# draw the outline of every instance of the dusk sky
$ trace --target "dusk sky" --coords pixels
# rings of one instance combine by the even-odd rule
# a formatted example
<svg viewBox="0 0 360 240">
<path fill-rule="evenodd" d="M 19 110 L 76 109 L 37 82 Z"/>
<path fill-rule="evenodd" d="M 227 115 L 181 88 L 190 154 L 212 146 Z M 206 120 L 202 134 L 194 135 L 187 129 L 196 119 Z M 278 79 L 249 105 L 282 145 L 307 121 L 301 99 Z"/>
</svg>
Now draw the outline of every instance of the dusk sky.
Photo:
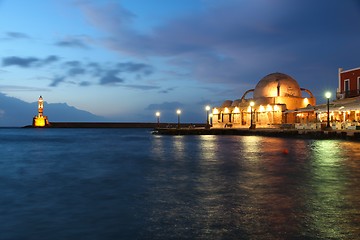
<svg viewBox="0 0 360 240">
<path fill-rule="evenodd" d="M 182 108 L 182 121 L 191 122 L 205 119 L 204 105 L 217 106 L 227 99 L 233 100 L 240 98 L 246 90 L 253 88 L 262 77 L 274 72 L 281 72 L 289 75 L 298 81 L 299 85 L 312 91 L 317 98 L 318 103 L 324 102 L 324 92 L 330 90 L 336 94 L 338 68 L 350 69 L 360 67 L 360 0 L 144 0 L 120 0 L 116 1 L 100 0 L 0 0 L 0 93 L 29 102 L 35 102 L 41 94 L 47 103 L 64 103 L 114 121 L 153 121 L 157 110 L 162 112 L 161 121 L 176 121 L 176 108 Z"/>
</svg>

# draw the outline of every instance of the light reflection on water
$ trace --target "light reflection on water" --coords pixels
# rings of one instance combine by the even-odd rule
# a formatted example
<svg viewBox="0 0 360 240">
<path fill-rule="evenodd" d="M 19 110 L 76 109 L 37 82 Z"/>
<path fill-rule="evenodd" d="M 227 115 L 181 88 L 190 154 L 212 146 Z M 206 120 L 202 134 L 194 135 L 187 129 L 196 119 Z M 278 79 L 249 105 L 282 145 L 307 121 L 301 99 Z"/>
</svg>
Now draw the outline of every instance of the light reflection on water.
<svg viewBox="0 0 360 240">
<path fill-rule="evenodd" d="M 327 238 L 345 239 L 350 232 L 353 236 L 359 235 L 359 226 L 356 231 L 353 226 L 358 226 L 360 222 L 358 209 L 360 209 L 359 201 L 353 198 L 360 193 L 357 183 L 359 179 L 359 165 L 354 169 L 354 163 L 358 161 L 357 154 L 349 157 L 348 152 L 352 152 L 359 149 L 359 144 L 350 142 L 340 142 L 332 140 L 325 140 L 319 141 L 313 143 L 313 160 L 311 169 L 312 173 L 310 180 L 311 195 L 314 196 L 308 204 L 311 211 L 310 217 L 313 221 L 314 226 L 319 232 L 323 236 Z"/>
<path fill-rule="evenodd" d="M 355 239 L 360 233 L 360 187 L 360 143 L 334 140 L 309 140 L 248 136 L 165 136 L 151 135 L 149 131 L 134 129 L 67 129 L 63 130 L 49 129 L 12 129 L 0 131 L 0 220 L 0 239 L 295 239 Z"/>
<path fill-rule="evenodd" d="M 206 238 L 214 235 L 227 238 L 286 239 L 325 239 L 332 238 L 339 239 L 356 237 L 360 232 L 358 225 L 360 206 L 355 194 L 343 195 L 353 190 L 347 187 L 360 178 L 359 162 L 355 163 L 353 157 L 359 153 L 359 143 L 355 143 L 332 140 L 317 141 L 275 138 L 267 138 L 255 136 L 206 136 L 192 137 L 184 136 L 180 138 L 168 138 L 174 141 L 178 141 L 181 150 L 191 154 L 187 176 L 194 171 L 192 177 L 186 181 L 187 189 L 178 189 L 176 202 L 181 205 L 168 211 L 162 211 L 161 218 L 169 222 L 174 222 L 173 217 L 186 214 L 189 222 L 195 224 L 186 226 L 196 230 L 195 236 Z M 156 200 L 163 197 L 167 201 L 175 201 L 172 197 L 160 192 L 155 192 Z M 179 227 L 177 236 L 186 234 L 187 230 Z M 170 181 L 164 184 L 178 185 Z M 184 213 L 185 208 L 188 212 Z"/>
</svg>

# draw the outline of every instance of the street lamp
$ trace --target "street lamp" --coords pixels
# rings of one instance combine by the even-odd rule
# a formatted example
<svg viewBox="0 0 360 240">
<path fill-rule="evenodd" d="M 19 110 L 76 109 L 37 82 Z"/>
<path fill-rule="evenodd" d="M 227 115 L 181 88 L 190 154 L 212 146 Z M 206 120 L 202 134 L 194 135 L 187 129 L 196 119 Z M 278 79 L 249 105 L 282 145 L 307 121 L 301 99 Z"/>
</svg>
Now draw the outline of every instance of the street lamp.
<svg viewBox="0 0 360 240">
<path fill-rule="evenodd" d="M 329 105 L 329 100 L 331 96 L 331 92 L 327 92 L 326 91 L 325 96 L 327 99 L 327 121 L 326 130 L 332 130 L 332 128 L 330 126 L 330 118 L 329 107 L 330 103 Z"/>
<path fill-rule="evenodd" d="M 156 115 L 157 119 L 157 126 L 159 129 L 160 123 L 160 113 L 158 110 L 155 115 Z"/>
<path fill-rule="evenodd" d="M 206 112 L 206 127 L 204 128 L 208 129 L 210 127 L 209 120 L 209 115 L 210 107 L 208 104 L 205 108 Z"/>
<path fill-rule="evenodd" d="M 176 112 L 178 116 L 178 129 L 180 129 L 180 117 L 181 111 L 179 108 Z"/>
<path fill-rule="evenodd" d="M 254 129 L 255 127 L 255 125 L 253 123 L 253 107 L 255 104 L 252 100 L 250 103 L 250 110 L 251 116 L 250 114 L 251 118 L 250 125 L 249 129 Z"/>
</svg>

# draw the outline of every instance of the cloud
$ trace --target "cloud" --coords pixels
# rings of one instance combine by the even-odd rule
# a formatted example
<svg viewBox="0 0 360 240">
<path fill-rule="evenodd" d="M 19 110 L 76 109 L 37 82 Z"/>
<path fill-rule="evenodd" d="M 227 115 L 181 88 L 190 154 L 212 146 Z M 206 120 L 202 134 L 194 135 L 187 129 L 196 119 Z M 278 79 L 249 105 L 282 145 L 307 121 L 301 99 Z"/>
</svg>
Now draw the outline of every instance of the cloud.
<svg viewBox="0 0 360 240">
<path fill-rule="evenodd" d="M 43 59 L 35 57 L 22 57 L 14 56 L 4 57 L 2 60 L 2 66 L 6 67 L 13 66 L 24 68 L 34 68 L 41 67 L 58 62 L 59 64 L 55 65 L 52 69 L 54 75 L 49 86 L 56 87 L 63 83 L 67 83 L 76 84 L 83 87 L 89 86 L 95 84 L 104 85 L 119 86 L 119 83 L 128 82 L 128 85 L 121 85 L 128 88 L 146 90 L 157 89 L 160 87 L 141 84 L 138 83 L 140 82 L 144 76 L 148 76 L 154 73 L 154 67 L 146 63 L 127 61 L 129 62 L 120 62 L 109 64 L 110 63 L 84 62 L 76 60 L 61 62 L 61 60 L 58 56 L 50 55 Z M 85 76 L 88 80 L 84 81 Z"/>
<path fill-rule="evenodd" d="M 135 89 L 144 90 L 150 90 L 157 89 L 161 88 L 159 86 L 145 85 L 135 85 L 129 84 L 131 85 L 127 84 L 129 85 L 122 85 L 123 87 Z"/>
<path fill-rule="evenodd" d="M 89 46 L 83 41 L 79 39 L 75 39 L 71 38 L 69 39 L 67 39 L 61 40 L 55 43 L 55 45 L 61 47 L 76 48 L 85 49 L 89 49 Z"/>
<path fill-rule="evenodd" d="M 25 68 L 30 67 L 31 67 L 40 61 L 39 59 L 34 57 L 24 58 L 13 56 L 11 57 L 9 57 L 3 58 L 2 66 L 3 65 L 4 67 L 9 66 L 16 66 Z"/>
<path fill-rule="evenodd" d="M 100 78 L 99 84 L 102 85 L 115 85 L 115 84 L 124 82 L 124 79 L 121 78 L 117 76 L 118 72 L 117 70 L 109 70 L 104 76 Z"/>
<path fill-rule="evenodd" d="M 18 32 L 7 32 L 6 35 L 8 38 L 13 39 L 28 39 L 30 38 L 27 34 Z"/>
<path fill-rule="evenodd" d="M 159 91 L 159 93 L 164 93 L 165 94 L 170 92 L 176 89 L 175 87 L 170 87 Z"/>
<path fill-rule="evenodd" d="M 79 75 L 83 75 L 87 73 L 86 68 L 83 67 L 81 62 L 79 61 L 68 61 L 63 64 L 66 69 L 67 67 L 67 76 L 72 77 Z"/>
<path fill-rule="evenodd" d="M 86 87 L 92 85 L 92 83 L 88 81 L 83 81 L 79 83 L 79 86 Z"/>
<path fill-rule="evenodd" d="M 124 76 L 129 77 L 129 74 L 134 74 L 137 80 L 141 79 L 143 76 L 147 76 L 153 73 L 153 67 L 147 64 L 142 63 L 127 62 L 119 63 L 115 64 L 115 66 L 106 68 L 97 64 L 93 64 L 91 65 L 93 72 L 94 76 L 100 76 L 99 85 L 113 85 L 117 83 L 122 83 L 126 81 Z M 147 90 L 150 88 L 153 89 L 158 87 L 152 87 L 140 85 L 127 85 L 128 87 Z"/>
<path fill-rule="evenodd" d="M 124 62 L 126 63 L 119 63 L 118 62 L 117 67 L 120 72 L 134 73 L 138 73 L 146 75 L 151 75 L 149 74 L 153 73 L 153 67 L 149 65 L 142 63 Z"/>
<path fill-rule="evenodd" d="M 131 24 L 136 17 L 136 15 L 124 8 L 118 3 L 114 1 L 96 1 L 98 2 L 93 1 L 89 1 L 77 0 L 76 5 L 83 11 L 86 16 L 88 16 L 87 20 L 91 22 L 95 26 L 107 32 L 110 31 L 118 31 L 119 28 L 127 28 L 129 24 Z"/>
<path fill-rule="evenodd" d="M 58 57 L 54 55 L 51 55 L 46 58 L 40 61 L 40 65 L 45 65 L 53 63 L 59 61 L 59 57 Z"/>
<path fill-rule="evenodd" d="M 59 60 L 59 59 L 57 56 L 51 55 L 44 59 L 40 59 L 35 57 L 31 57 L 25 58 L 15 56 L 7 57 L 3 58 L 2 65 L 3 66 L 5 67 L 10 66 L 16 66 L 24 68 L 35 67 L 39 67 L 50 64 Z"/>
<path fill-rule="evenodd" d="M 63 76 L 57 76 L 59 77 L 55 77 L 49 85 L 51 87 L 55 87 L 59 85 L 60 83 L 65 81 L 65 77 Z"/>
<path fill-rule="evenodd" d="M 301 79 L 311 75 L 309 70 L 316 71 L 315 78 L 319 77 L 316 84 L 324 84 L 328 81 L 326 73 L 340 65 L 357 64 L 356 56 L 360 55 L 360 49 L 356 47 L 360 41 L 360 33 L 356 27 L 356 23 L 360 22 L 359 5 L 356 0 L 350 0 L 339 4 L 337 0 L 321 0 L 317 1 L 307 0 L 292 2 L 285 0 L 268 1 L 264 0 L 243 1 L 231 0 L 226 0 L 218 2 L 211 2 L 204 7 L 203 11 L 174 18 L 146 32 L 140 32 L 131 26 L 137 15 L 130 12 L 120 5 L 112 2 L 98 5 L 91 1 L 77 3 L 86 18 L 95 27 L 109 35 L 105 46 L 115 51 L 141 57 L 159 57 L 169 60 L 169 65 L 188 70 L 189 74 L 193 80 L 208 82 L 213 82 L 235 84 L 251 82 L 255 83 L 262 77 L 271 72 L 282 71 L 294 73 Z M 110 8 L 112 13 L 107 13 Z"/>
</svg>

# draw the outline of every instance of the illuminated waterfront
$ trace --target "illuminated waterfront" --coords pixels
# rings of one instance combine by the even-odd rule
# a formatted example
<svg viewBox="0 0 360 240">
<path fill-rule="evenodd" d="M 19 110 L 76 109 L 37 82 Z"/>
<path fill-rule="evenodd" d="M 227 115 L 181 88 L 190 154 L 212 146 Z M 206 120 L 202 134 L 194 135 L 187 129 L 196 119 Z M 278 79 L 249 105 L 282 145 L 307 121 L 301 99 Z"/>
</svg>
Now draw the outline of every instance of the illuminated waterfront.
<svg viewBox="0 0 360 240">
<path fill-rule="evenodd" d="M 360 149 L 360 143 L 337 140 L 311 140 L 276 138 L 256 136 L 166 136 L 152 135 L 149 130 L 139 129 L 1 129 L 0 134 L 0 186 L 1 191 L 0 200 L 0 239 L 239 239 L 353 239 L 360 235 Z"/>
</svg>

